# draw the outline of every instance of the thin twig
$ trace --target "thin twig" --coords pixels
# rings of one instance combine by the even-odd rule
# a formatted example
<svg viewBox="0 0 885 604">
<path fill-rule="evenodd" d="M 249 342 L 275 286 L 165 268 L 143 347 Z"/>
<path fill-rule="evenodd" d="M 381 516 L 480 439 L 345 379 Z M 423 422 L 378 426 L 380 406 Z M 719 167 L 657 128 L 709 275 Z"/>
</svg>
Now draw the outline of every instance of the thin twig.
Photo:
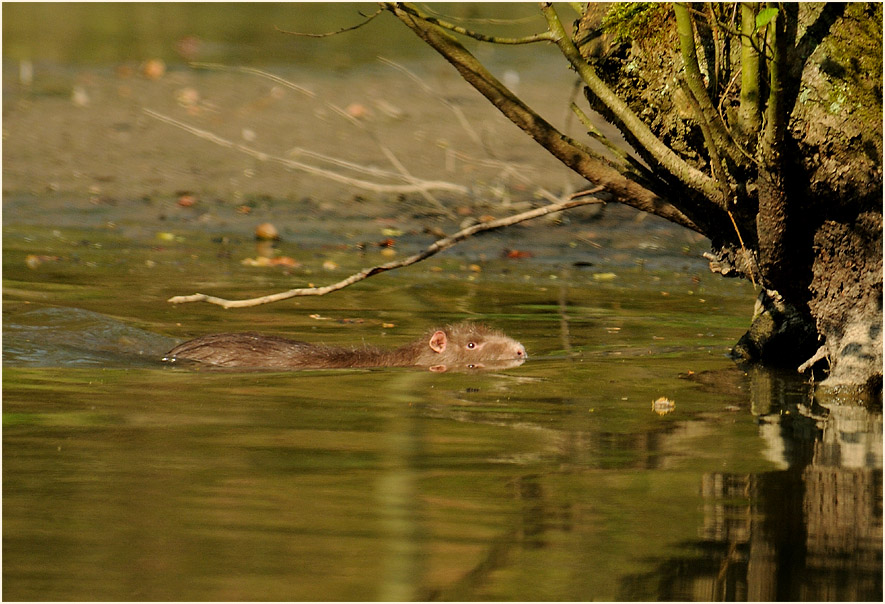
<svg viewBox="0 0 885 604">
<path fill-rule="evenodd" d="M 221 146 L 236 150 L 262 161 L 268 161 L 277 163 L 291 169 L 299 170 L 335 181 L 380 193 L 412 193 L 427 190 L 445 190 L 465 194 L 469 191 L 466 187 L 452 183 L 441 181 L 419 181 L 413 184 L 400 185 L 376 183 L 348 177 L 337 173 L 300 162 L 259 151 L 248 146 L 233 142 L 210 132 L 189 125 L 157 112 L 144 108 L 144 112 L 154 118 L 184 130 L 192 134 Z"/>
<path fill-rule="evenodd" d="M 415 185 L 420 185 L 422 181 L 411 175 L 395 157 L 392 151 L 383 144 L 373 133 L 369 132 L 361 122 L 338 107 L 326 102 L 327 107 L 334 111 L 362 130 L 369 133 L 373 140 L 398 171 L 399 176 L 373 168 L 368 168 L 305 150 L 298 149 L 299 154 L 311 156 L 317 159 L 356 171 L 379 176 L 397 177 L 408 183 Z M 237 71 L 261 76 L 297 90 L 313 98 L 316 97 L 314 93 L 275 75 L 258 69 L 247 67 L 228 67 L 220 64 L 204 63 L 192 63 L 191 66 L 209 69 Z M 456 216 L 447 208 L 426 189 L 419 187 L 415 189 L 440 211 L 451 218 Z"/>
<path fill-rule="evenodd" d="M 367 128 L 364 124 L 341 108 L 331 104 L 326 104 L 336 113 L 349 121 L 355 126 L 368 134 L 388 160 L 399 173 L 401 178 L 408 183 L 419 184 L 421 180 L 413 176 L 392 151 L 376 134 Z M 450 210 L 428 191 L 425 189 L 418 189 L 422 196 L 442 213 L 453 219 L 456 218 L 455 213 Z"/>
<path fill-rule="evenodd" d="M 548 42 L 553 41 L 552 33 L 548 31 L 516 38 L 493 36 L 474 31 L 443 20 L 428 14 L 421 14 L 411 7 L 402 3 L 399 8 L 407 13 L 424 20 L 439 27 L 461 34 L 480 41 L 505 45 L 515 45 L 528 44 L 538 42 Z"/>
<path fill-rule="evenodd" d="M 446 99 L 444 95 L 437 92 L 420 77 L 405 67 L 389 59 L 379 56 L 378 60 L 403 73 L 419 85 L 424 92 L 447 107 L 454 113 L 460 124 L 470 138 L 492 158 L 496 157 L 494 153 L 484 142 L 479 134 L 469 122 L 460 107 Z"/>
<path fill-rule="evenodd" d="M 296 146 L 287 151 L 287 155 L 291 157 L 307 157 L 331 164 L 351 171 L 381 178 L 402 179 L 402 175 L 396 173 L 388 170 L 372 166 L 365 166 L 337 158 L 325 155 L 311 150 Z"/>
<path fill-rule="evenodd" d="M 750 254 L 746 248 L 742 237 L 736 221 L 733 215 L 730 210 L 726 210 L 728 215 L 731 220 L 733 226 L 736 233 L 742 250 L 746 254 Z M 756 283 L 753 268 L 751 264 L 749 274 L 752 283 L 755 289 Z"/>
<path fill-rule="evenodd" d="M 195 62 L 191 62 L 189 65 L 194 68 L 201 69 L 206 69 L 222 71 L 237 71 L 260 76 L 271 80 L 277 83 L 295 90 L 311 98 L 315 98 L 316 94 L 312 91 L 291 82 L 279 76 L 256 68 L 241 66 L 229 66 L 221 64 Z"/>
<path fill-rule="evenodd" d="M 449 248 L 479 232 L 493 230 L 549 214 L 580 206 L 597 203 L 604 203 L 602 199 L 589 198 L 583 199 L 571 200 L 545 206 L 497 220 L 477 224 L 459 231 L 453 235 L 439 240 L 424 250 L 405 259 L 367 268 L 337 283 L 322 287 L 297 288 L 288 291 L 250 299 L 230 300 L 198 293 L 191 295 L 171 297 L 168 302 L 175 304 L 194 302 L 205 302 L 228 308 L 250 307 L 300 296 L 321 296 L 342 289 L 380 273 L 414 264 Z M 586 196 L 603 191 L 604 187 L 599 186 L 583 193 Z"/>
<path fill-rule="evenodd" d="M 277 26 L 274 26 L 277 31 L 285 34 L 303 37 L 323 38 L 336 35 L 357 29 L 365 25 L 382 13 L 385 9 L 383 7 L 367 17 L 361 22 L 355 25 L 342 28 L 333 32 L 317 33 L 308 33 L 283 30 Z"/>
<path fill-rule="evenodd" d="M 469 23 L 477 23 L 487 25 L 517 25 L 526 23 L 537 20 L 537 15 L 531 15 L 519 18 L 509 18 L 505 19 L 488 17 L 468 17 L 452 15 L 446 15 L 434 10 L 432 4 L 423 3 L 421 6 L 427 13 L 439 16 L 444 16 L 453 20 Z"/>
</svg>

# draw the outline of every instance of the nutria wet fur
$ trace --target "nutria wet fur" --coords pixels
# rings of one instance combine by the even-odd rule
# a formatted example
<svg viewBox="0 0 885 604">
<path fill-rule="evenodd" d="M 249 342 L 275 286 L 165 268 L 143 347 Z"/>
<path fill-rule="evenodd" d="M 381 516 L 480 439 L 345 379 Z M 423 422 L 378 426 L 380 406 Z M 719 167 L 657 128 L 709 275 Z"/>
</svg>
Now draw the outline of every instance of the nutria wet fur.
<svg viewBox="0 0 885 604">
<path fill-rule="evenodd" d="M 320 345 L 252 332 L 211 334 L 188 341 L 172 349 L 162 360 L 169 362 L 184 360 L 196 361 L 219 367 L 277 369 L 350 368 L 413 366 L 424 366 L 439 371 L 451 369 L 507 368 L 520 365 L 527 358 L 524 346 L 499 331 L 477 323 L 464 322 L 428 332 L 423 338 L 399 348 L 389 350 L 369 346 L 348 348 Z"/>
</svg>

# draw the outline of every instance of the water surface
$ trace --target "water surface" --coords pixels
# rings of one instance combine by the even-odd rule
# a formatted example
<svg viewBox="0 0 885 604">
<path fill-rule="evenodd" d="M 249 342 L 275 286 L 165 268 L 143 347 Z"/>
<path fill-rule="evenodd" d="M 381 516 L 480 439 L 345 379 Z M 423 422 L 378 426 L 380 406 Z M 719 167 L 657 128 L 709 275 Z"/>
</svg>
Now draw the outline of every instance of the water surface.
<svg viewBox="0 0 885 604">
<path fill-rule="evenodd" d="M 857 406 L 824 407 L 795 375 L 740 370 L 725 355 L 741 332 L 752 300 L 744 284 L 682 272 L 623 266 L 581 267 L 489 261 L 479 274 L 444 256 L 431 262 L 440 270 L 379 276 L 344 295 L 269 308 L 229 311 L 207 306 L 170 307 L 163 302 L 184 258 L 215 290 L 252 291 L 255 279 L 274 290 L 290 278 L 218 261 L 211 252 L 219 244 L 195 235 L 185 246 L 201 260 L 91 231 L 67 234 L 52 252 L 79 249 L 82 257 L 28 269 L 17 246 L 34 245 L 35 231 L 10 228 L 4 240 L 4 597 L 11 599 L 268 599 L 543 600 L 876 599 L 881 592 L 881 411 Z M 165 366 L 157 359 L 185 336 L 222 329 L 257 329 L 331 343 L 400 344 L 432 324 L 468 317 L 484 319 L 523 341 L 530 360 L 519 368 L 493 373 L 437 373 L 406 369 L 344 370 L 262 373 L 196 371 Z M 676 406 L 659 415 L 651 403 L 664 396 Z M 250 251 L 250 242 L 231 248 L 234 256 Z M 101 246 L 78 246 L 86 238 Z"/>
<path fill-rule="evenodd" d="M 392 17 L 339 37 L 317 40 L 268 33 L 275 27 L 332 32 L 372 6 L 197 4 L 80 5 L 4 4 L 3 330 L 3 598 L 21 600 L 882 600 L 882 407 L 816 397 L 797 374 L 736 367 L 726 354 L 750 322 L 755 294 L 751 284 L 712 276 L 701 256 L 710 242 L 661 221 L 615 207 L 482 235 L 410 269 L 381 275 L 330 296 L 233 311 L 207 305 L 171 306 L 165 299 L 194 291 L 231 297 L 255 296 L 310 284 L 324 285 L 390 259 L 377 243 L 394 238 L 397 257 L 415 253 L 468 218 L 499 217 L 542 199 L 540 186 L 559 195 L 585 186 L 521 135 Z M 521 367 L 495 372 L 434 373 L 416 369 L 329 370 L 288 373 L 205 371 L 163 365 L 161 355 L 184 339 L 212 332 L 254 330 L 330 344 L 400 345 L 437 323 L 481 319 L 523 342 L 530 357 Z M 439 195 L 441 205 L 470 215 L 443 216 L 420 194 L 385 199 L 232 151 L 145 116 L 147 108 L 282 158 L 311 150 L 368 167 L 388 168 L 379 141 L 415 176 L 459 183 L 467 196 Z M 573 75 L 542 46 L 502 51 L 471 45 L 531 104 L 571 135 L 585 136 L 567 110 Z M 259 66 L 313 91 L 313 98 L 250 73 L 189 71 L 187 59 Z M 241 263 L 260 255 L 251 233 L 268 220 L 283 234 L 273 254 L 292 258 L 292 266 L 256 267 Z M 140 74 L 143 61 L 165 59 L 169 70 L 156 80 Z M 333 110 L 359 106 L 368 111 L 360 129 Z M 375 62 L 377 53 L 403 62 L 431 92 L 400 70 Z M 540 29 L 524 20 L 504 32 L 516 36 Z M 488 18 L 467 4 L 438 10 Z M 536 9 L 524 5 L 490 15 L 520 17 Z"/>
</svg>

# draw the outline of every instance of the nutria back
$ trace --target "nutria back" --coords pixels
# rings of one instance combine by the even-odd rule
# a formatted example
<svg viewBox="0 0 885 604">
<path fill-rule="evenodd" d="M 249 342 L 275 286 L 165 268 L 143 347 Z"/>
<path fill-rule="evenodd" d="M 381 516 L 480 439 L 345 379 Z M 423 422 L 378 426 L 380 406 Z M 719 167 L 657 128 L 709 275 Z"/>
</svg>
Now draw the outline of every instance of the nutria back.
<svg viewBox="0 0 885 604">
<path fill-rule="evenodd" d="M 173 363 L 184 359 L 219 367 L 283 369 L 422 366 L 438 371 L 457 369 L 507 368 L 520 365 L 526 358 L 525 348 L 518 342 L 499 331 L 477 323 L 465 322 L 426 332 L 426 336 L 399 348 L 390 350 L 368 346 L 347 348 L 333 347 L 251 332 L 210 334 L 191 340 L 173 348 L 162 360 Z"/>
</svg>

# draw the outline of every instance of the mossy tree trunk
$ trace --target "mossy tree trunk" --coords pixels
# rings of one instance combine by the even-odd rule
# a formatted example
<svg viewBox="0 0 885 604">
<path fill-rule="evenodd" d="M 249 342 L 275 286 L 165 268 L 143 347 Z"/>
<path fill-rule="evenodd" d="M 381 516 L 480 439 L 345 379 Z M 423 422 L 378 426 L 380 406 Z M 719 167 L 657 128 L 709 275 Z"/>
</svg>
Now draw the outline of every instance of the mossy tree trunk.
<svg viewBox="0 0 885 604">
<path fill-rule="evenodd" d="M 882 4 L 634 3 L 571 5 L 579 14 L 572 28 L 565 26 L 552 3 L 538 5 L 547 30 L 521 39 L 497 38 L 445 22 L 405 3 L 382 4 L 446 59 L 499 110 L 565 164 L 621 202 L 702 233 L 712 241 L 711 271 L 751 279 L 761 290 L 751 329 L 735 347 L 735 354 L 749 360 L 828 370 L 828 384 L 861 386 L 881 392 L 882 342 Z M 494 43 L 549 43 L 558 46 L 567 65 L 583 79 L 588 104 L 619 128 L 642 162 L 625 155 L 602 156 L 559 132 L 494 77 L 452 34 Z"/>
</svg>

